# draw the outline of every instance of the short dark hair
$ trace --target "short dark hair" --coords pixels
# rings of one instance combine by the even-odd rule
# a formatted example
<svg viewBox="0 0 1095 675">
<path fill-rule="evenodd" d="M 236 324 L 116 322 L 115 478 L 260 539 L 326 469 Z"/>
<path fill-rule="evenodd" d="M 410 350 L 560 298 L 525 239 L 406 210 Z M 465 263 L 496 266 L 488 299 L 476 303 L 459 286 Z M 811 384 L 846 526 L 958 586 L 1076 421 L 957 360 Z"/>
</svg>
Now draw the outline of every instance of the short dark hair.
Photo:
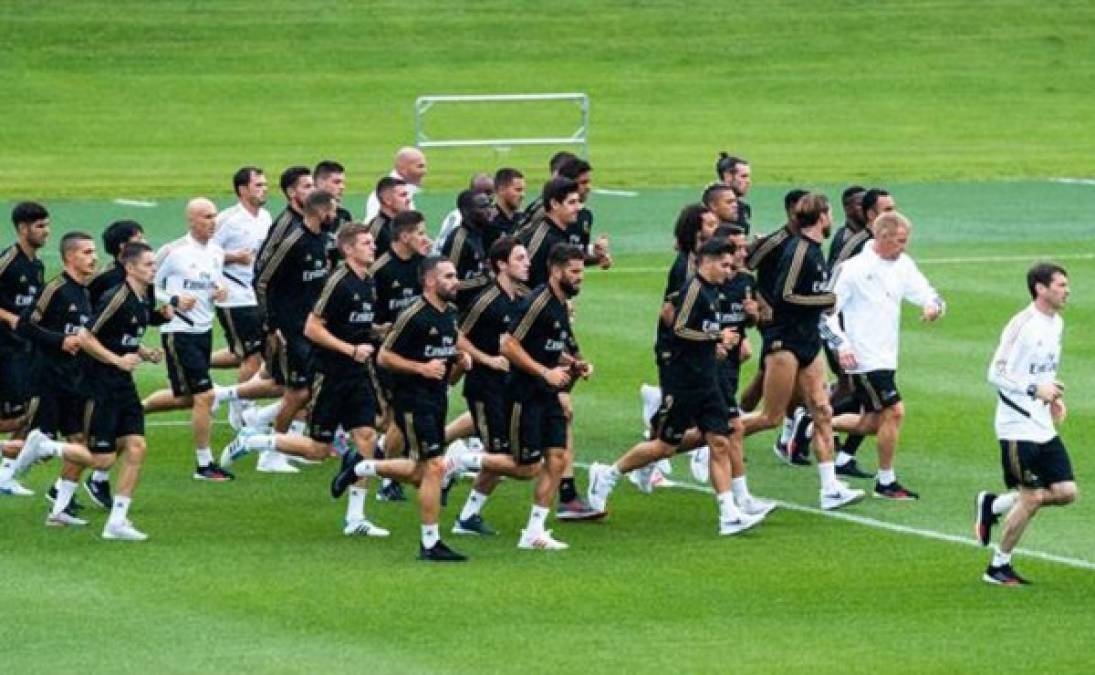
<svg viewBox="0 0 1095 675">
<path fill-rule="evenodd" d="M 59 249 L 63 262 L 67 252 L 71 250 L 77 246 L 77 242 L 84 241 L 94 241 L 93 237 L 88 233 L 81 231 L 74 231 L 66 233 L 61 239 Z"/>
<path fill-rule="evenodd" d="M 280 177 L 279 184 L 281 191 L 287 196 L 290 189 L 294 187 L 301 177 L 312 175 L 309 167 L 297 165 L 289 167 L 283 171 Z"/>
<path fill-rule="evenodd" d="M 592 171 L 592 167 L 588 161 L 577 157 L 573 157 L 561 165 L 558 170 L 559 176 L 569 178 L 573 180 L 577 180 L 579 176 Z"/>
<path fill-rule="evenodd" d="M 110 224 L 102 233 L 102 239 L 106 252 L 112 256 L 119 256 L 124 248 L 125 244 L 135 235 L 144 233 L 143 227 L 137 222 L 133 220 L 119 220 Z"/>
<path fill-rule="evenodd" d="M 890 196 L 890 192 L 882 188 L 871 188 L 866 190 L 865 189 L 861 204 L 864 214 L 868 211 L 874 209 L 881 197 L 886 196 Z"/>
<path fill-rule="evenodd" d="M 416 210 L 407 210 L 396 215 L 391 225 L 392 235 L 393 239 L 398 239 L 401 234 L 417 229 L 418 226 L 425 221 L 424 215 L 420 212 Z"/>
<path fill-rule="evenodd" d="M 807 191 L 799 188 L 793 189 L 784 194 L 783 202 L 786 213 L 790 214 L 797 203 L 801 198 L 807 194 Z"/>
<path fill-rule="evenodd" d="M 564 164 L 572 159 L 577 159 L 578 156 L 568 151 L 559 151 L 552 156 L 549 161 L 549 171 L 554 175 Z"/>
<path fill-rule="evenodd" d="M 518 179 L 523 179 L 524 175 L 518 170 L 514 168 L 505 167 L 500 169 L 495 173 L 494 178 L 495 189 L 498 190 L 510 184 Z"/>
<path fill-rule="evenodd" d="M 345 173 L 345 169 L 343 165 L 336 161 L 332 160 L 321 160 L 315 167 L 312 174 L 316 181 L 325 179 L 331 175 L 339 173 Z"/>
<path fill-rule="evenodd" d="M 732 188 L 727 185 L 720 183 L 713 183 L 705 188 L 701 196 L 701 200 L 704 205 L 710 207 L 718 195 L 728 191 L 733 192 Z"/>
<path fill-rule="evenodd" d="M 246 187 L 255 175 L 264 175 L 263 169 L 255 166 L 244 166 L 237 170 L 233 175 L 233 189 L 235 194 L 239 196 L 241 188 Z"/>
<path fill-rule="evenodd" d="M 862 193 L 866 192 L 866 188 L 859 185 L 853 185 L 848 187 L 842 192 L 841 199 L 843 205 L 847 206 L 856 195 Z"/>
<path fill-rule="evenodd" d="M 359 235 L 371 233 L 368 225 L 360 222 L 349 222 L 342 225 L 337 232 L 336 237 L 336 246 L 340 249 L 345 246 L 354 242 Z"/>
<path fill-rule="evenodd" d="M 549 180 L 544 184 L 541 195 L 541 200 L 544 207 L 545 211 L 550 211 L 552 201 L 562 204 L 570 194 L 575 194 L 579 192 L 578 184 L 573 180 L 563 177 L 557 177 Z"/>
<path fill-rule="evenodd" d="M 337 200 L 332 194 L 324 190 L 314 190 L 306 199 L 304 205 L 304 211 L 308 213 L 314 214 L 323 209 L 335 204 Z"/>
<path fill-rule="evenodd" d="M 1048 287 L 1052 282 L 1054 275 L 1059 274 L 1067 278 L 1067 273 L 1065 269 L 1057 264 L 1045 262 L 1039 262 L 1029 269 L 1026 276 L 1028 289 L 1032 299 L 1036 299 L 1037 295 L 1035 286 L 1038 284 Z"/>
<path fill-rule="evenodd" d="M 713 238 L 721 238 L 729 240 L 729 237 L 739 235 L 744 235 L 745 231 L 743 227 L 735 223 L 721 223 L 716 229 L 712 237 Z"/>
<path fill-rule="evenodd" d="M 395 188 L 407 184 L 405 180 L 389 176 L 385 176 L 377 182 L 375 189 L 378 199 L 379 199 L 382 194 Z"/>
<path fill-rule="evenodd" d="M 700 248 L 697 255 L 698 260 L 701 262 L 706 259 L 716 259 L 724 256 L 733 254 L 735 250 L 735 244 L 724 238 L 712 238 L 705 242 Z"/>
<path fill-rule="evenodd" d="M 817 192 L 809 192 L 800 198 L 795 204 L 792 210 L 792 218 L 800 229 L 805 229 L 815 225 L 819 222 L 823 214 L 828 211 L 830 207 L 828 199 L 824 194 Z"/>
<path fill-rule="evenodd" d="M 26 201 L 16 204 L 11 213 L 12 225 L 17 228 L 21 224 L 30 224 L 49 217 L 48 211 L 40 204 L 35 202 Z"/>
<path fill-rule="evenodd" d="M 146 253 L 153 253 L 152 247 L 146 243 L 137 241 L 139 242 L 126 242 L 122 247 L 118 255 L 118 260 L 123 266 L 135 261 L 142 255 Z"/>
<path fill-rule="evenodd" d="M 475 197 L 483 193 L 471 189 L 467 189 L 460 192 L 457 197 L 456 204 L 458 209 L 462 216 L 470 211 L 474 206 Z"/>
<path fill-rule="evenodd" d="M 724 151 L 721 151 L 716 163 L 716 178 L 722 180 L 727 173 L 736 173 L 738 165 L 747 165 L 748 161 L 744 158 L 731 155 Z"/>
<path fill-rule="evenodd" d="M 491 246 L 488 256 L 491 271 L 496 275 L 500 272 L 500 264 L 507 262 L 514 249 L 521 244 L 517 238 L 509 235 L 505 235 L 498 238 Z"/>
<path fill-rule="evenodd" d="M 419 283 L 424 287 L 426 277 L 441 264 L 446 262 L 450 262 L 448 258 L 440 255 L 427 255 L 421 262 L 419 268 Z"/>
<path fill-rule="evenodd" d="M 585 258 L 584 254 L 578 246 L 567 243 L 558 243 L 553 246 L 549 252 L 547 261 L 549 268 L 563 267 L 571 262 L 576 260 L 584 262 Z"/>
<path fill-rule="evenodd" d="M 703 217 L 710 210 L 703 204 L 687 204 L 679 213 L 674 229 L 674 234 L 676 241 L 676 247 L 678 251 L 686 254 L 694 252 L 700 231 L 702 227 Z"/>
</svg>

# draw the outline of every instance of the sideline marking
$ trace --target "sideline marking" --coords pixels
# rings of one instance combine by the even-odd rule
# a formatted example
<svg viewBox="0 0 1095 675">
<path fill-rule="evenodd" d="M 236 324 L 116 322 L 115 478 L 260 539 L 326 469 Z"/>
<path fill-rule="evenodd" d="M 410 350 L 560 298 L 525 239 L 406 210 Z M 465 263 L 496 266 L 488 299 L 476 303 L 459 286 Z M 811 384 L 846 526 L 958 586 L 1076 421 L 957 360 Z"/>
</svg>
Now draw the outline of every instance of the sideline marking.
<svg viewBox="0 0 1095 675">
<path fill-rule="evenodd" d="M 608 189 L 595 188 L 591 191 L 595 194 L 610 196 L 631 197 L 636 197 L 640 194 L 635 191 Z"/>
<path fill-rule="evenodd" d="M 120 198 L 112 200 L 114 203 L 125 206 L 132 206 L 146 208 L 153 208 L 158 206 L 157 202 L 152 201 L 125 199 Z"/>
<path fill-rule="evenodd" d="M 1095 186 L 1095 179 L 1064 177 L 1056 178 L 1050 179 L 1051 182 L 1065 184 L 1073 184 Z"/>
<path fill-rule="evenodd" d="M 897 524 L 872 518 L 839 511 L 827 511 L 817 508 L 780 500 L 772 500 L 781 507 L 789 510 L 817 515 L 898 533 L 990 550 L 989 547 L 982 547 L 979 542 L 971 538 Z M 1074 558 L 1023 548 L 1016 548 L 1014 552 L 1024 556 L 1048 561 L 1079 569 L 1095 571 L 1095 563 L 1084 559 Z M 713 494 L 713 490 L 708 486 L 674 481 L 665 486 L 669 487 L 708 494 Z M 588 469 L 588 463 L 575 462 L 575 466 L 581 466 Z"/>
</svg>

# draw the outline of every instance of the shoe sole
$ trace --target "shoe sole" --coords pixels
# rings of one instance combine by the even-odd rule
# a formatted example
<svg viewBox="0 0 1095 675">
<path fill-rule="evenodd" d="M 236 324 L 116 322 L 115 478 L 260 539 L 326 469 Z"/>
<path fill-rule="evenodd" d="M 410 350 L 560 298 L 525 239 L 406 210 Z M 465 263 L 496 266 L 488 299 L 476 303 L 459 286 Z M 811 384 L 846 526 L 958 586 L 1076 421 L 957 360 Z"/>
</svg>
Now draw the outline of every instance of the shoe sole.
<svg viewBox="0 0 1095 675">
<path fill-rule="evenodd" d="M 834 505 L 827 506 L 823 504 L 821 505 L 821 509 L 826 511 L 839 509 L 839 508 L 860 502 L 865 498 L 865 494 L 859 494 L 852 498 Z"/>
<path fill-rule="evenodd" d="M 346 536 L 353 537 L 384 538 L 390 537 L 390 532 L 386 530 L 380 530 L 374 527 L 364 532 L 353 531 L 347 532 L 344 529 L 343 534 Z"/>
<path fill-rule="evenodd" d="M 92 503 L 102 509 L 108 509 L 112 508 L 112 504 L 108 505 L 100 501 L 88 486 L 86 482 L 81 482 L 84 491 L 90 499 Z"/>
<path fill-rule="evenodd" d="M 517 547 L 520 550 L 547 551 L 560 551 L 569 549 L 569 545 L 555 546 L 545 546 L 523 545 L 520 542 Z"/>
<path fill-rule="evenodd" d="M 29 490 L 22 492 L 17 492 L 9 488 L 0 489 L 0 495 L 15 497 L 26 497 L 33 496 L 35 493 Z"/>
<path fill-rule="evenodd" d="M 454 534 L 468 536 L 491 537 L 496 536 L 497 532 L 484 533 L 479 531 L 461 528 L 461 527 L 454 525 L 451 531 Z"/>
<path fill-rule="evenodd" d="M 102 539 L 110 541 L 125 541 L 142 542 L 147 540 L 147 536 L 141 537 L 129 537 L 125 536 L 109 535 L 104 532 L 101 536 Z"/>
<path fill-rule="evenodd" d="M 235 479 L 226 477 L 212 478 L 204 476 L 197 474 L 193 474 L 192 477 L 195 480 L 206 482 L 212 482 L 216 483 L 227 482 L 231 482 Z"/>
<path fill-rule="evenodd" d="M 61 528 L 75 527 L 76 528 L 84 527 L 89 523 L 85 521 L 77 523 L 73 522 L 64 522 L 46 519 L 46 527 Z"/>
<path fill-rule="evenodd" d="M 908 496 L 898 497 L 890 496 L 882 494 L 876 492 L 872 492 L 872 497 L 876 499 L 882 499 L 892 501 L 919 501 L 919 497 Z"/>
<path fill-rule="evenodd" d="M 574 522 L 585 521 L 593 521 L 602 519 L 607 515 L 607 511 L 601 511 L 588 514 L 578 515 L 572 515 L 564 513 L 556 513 L 555 516 L 558 521 L 570 521 Z"/>
<path fill-rule="evenodd" d="M 1017 580 L 1013 581 L 1002 581 L 994 578 L 987 574 L 982 574 L 981 580 L 991 585 L 1006 587 L 1019 587 L 1025 584 Z"/>
<path fill-rule="evenodd" d="M 732 536 L 743 533 L 757 526 L 762 522 L 763 518 L 753 518 L 752 521 L 744 525 L 738 529 L 735 529 L 731 531 L 722 531 L 720 528 L 719 536 Z"/>
<path fill-rule="evenodd" d="M 771 504 L 771 505 L 758 512 L 746 512 L 746 515 L 753 517 L 765 518 L 772 512 L 778 508 L 778 504 Z"/>
</svg>

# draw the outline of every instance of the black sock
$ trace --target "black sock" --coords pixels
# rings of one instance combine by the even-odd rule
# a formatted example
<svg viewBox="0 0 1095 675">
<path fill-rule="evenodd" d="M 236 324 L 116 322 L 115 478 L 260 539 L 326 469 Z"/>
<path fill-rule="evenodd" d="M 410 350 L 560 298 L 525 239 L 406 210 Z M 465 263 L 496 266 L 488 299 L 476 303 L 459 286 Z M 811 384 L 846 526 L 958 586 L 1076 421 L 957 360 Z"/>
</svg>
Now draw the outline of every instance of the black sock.
<svg viewBox="0 0 1095 675">
<path fill-rule="evenodd" d="M 574 478 L 572 477 L 565 477 L 561 479 L 559 490 L 560 503 L 566 503 L 572 501 L 578 498 L 578 495 Z"/>
<path fill-rule="evenodd" d="M 840 449 L 847 454 L 854 456 L 859 447 L 864 440 L 864 436 L 848 434 Z"/>
</svg>

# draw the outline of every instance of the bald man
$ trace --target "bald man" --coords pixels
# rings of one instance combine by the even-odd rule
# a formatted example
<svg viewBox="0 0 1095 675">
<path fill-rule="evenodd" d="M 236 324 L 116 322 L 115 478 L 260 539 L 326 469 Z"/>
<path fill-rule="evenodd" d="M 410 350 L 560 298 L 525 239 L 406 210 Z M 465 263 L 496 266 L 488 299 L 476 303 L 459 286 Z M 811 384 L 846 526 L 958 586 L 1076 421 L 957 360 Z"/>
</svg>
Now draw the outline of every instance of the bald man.
<svg viewBox="0 0 1095 675">
<path fill-rule="evenodd" d="M 412 147 L 402 147 L 396 154 L 393 161 L 393 168 L 389 176 L 406 182 L 410 197 L 409 209 L 415 209 L 414 196 L 421 186 L 422 181 L 427 173 L 427 163 L 425 155 L 419 149 Z M 375 190 L 367 198 L 364 222 L 369 222 L 376 216 L 381 208 Z"/>
<path fill-rule="evenodd" d="M 434 241 L 433 254 L 441 254 L 441 247 L 452 232 L 462 224 L 462 215 L 458 206 L 448 213 L 442 221 L 439 233 Z M 494 181 L 492 177 L 483 173 L 474 174 L 469 183 L 469 188 L 472 192 L 489 196 L 494 197 Z"/>
<path fill-rule="evenodd" d="M 195 198 L 185 206 L 189 233 L 164 247 L 159 252 L 154 286 L 156 299 L 175 308 L 174 318 L 160 328 L 171 388 L 155 392 L 142 402 L 145 412 L 151 413 L 190 408 L 197 463 L 193 477 L 197 480 L 221 482 L 234 479 L 232 475 L 214 463 L 210 443 L 212 417 L 221 391 L 215 391 L 210 372 L 214 302 L 226 300 L 227 290 L 222 281 L 224 250 L 211 240 L 215 230 L 217 210 L 213 202 L 204 198 Z"/>
</svg>

